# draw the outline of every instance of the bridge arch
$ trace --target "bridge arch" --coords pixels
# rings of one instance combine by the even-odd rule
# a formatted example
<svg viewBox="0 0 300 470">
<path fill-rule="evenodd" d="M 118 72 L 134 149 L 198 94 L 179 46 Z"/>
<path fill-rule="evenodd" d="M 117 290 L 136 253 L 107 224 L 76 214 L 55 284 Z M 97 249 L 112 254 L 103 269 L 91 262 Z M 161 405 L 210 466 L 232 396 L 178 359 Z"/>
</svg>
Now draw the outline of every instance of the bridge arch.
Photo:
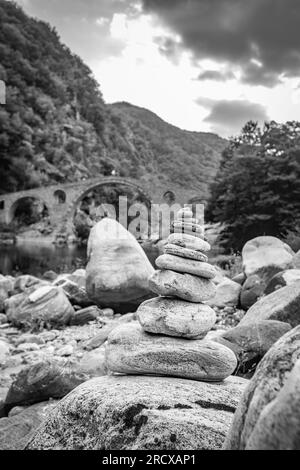
<svg viewBox="0 0 300 470">
<path fill-rule="evenodd" d="M 11 205 L 9 208 L 8 213 L 8 223 L 9 223 L 13 222 L 16 216 L 16 214 L 19 208 L 28 201 L 29 205 L 35 206 L 33 205 L 36 204 L 41 204 L 43 207 L 42 211 L 46 211 L 48 216 L 50 213 L 50 208 L 47 203 L 43 198 L 38 195 L 30 194 L 30 195 L 17 198 Z"/>
<path fill-rule="evenodd" d="M 121 178 L 115 177 L 107 177 L 92 183 L 86 186 L 81 192 L 73 201 L 68 211 L 67 217 L 69 220 L 73 220 L 77 209 L 86 196 L 92 191 L 103 186 L 126 186 L 133 189 L 138 191 L 148 201 L 150 206 L 152 199 L 148 193 L 139 185 L 129 180 Z"/>
</svg>

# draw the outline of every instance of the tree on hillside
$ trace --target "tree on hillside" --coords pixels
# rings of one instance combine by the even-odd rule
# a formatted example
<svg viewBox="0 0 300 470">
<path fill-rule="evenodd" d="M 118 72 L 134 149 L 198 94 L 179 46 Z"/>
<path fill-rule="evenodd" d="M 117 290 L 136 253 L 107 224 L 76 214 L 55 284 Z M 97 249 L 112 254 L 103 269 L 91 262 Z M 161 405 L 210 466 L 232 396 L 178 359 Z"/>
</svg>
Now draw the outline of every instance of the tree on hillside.
<svg viewBox="0 0 300 470">
<path fill-rule="evenodd" d="M 211 188 L 211 198 L 209 202 L 206 215 L 210 222 L 221 222 L 224 226 L 221 235 L 221 244 L 225 249 L 241 250 L 246 241 L 254 237 L 262 235 L 271 235 L 283 238 L 291 231 L 300 233 L 300 123 L 295 121 L 284 124 L 279 124 L 273 121 L 265 124 L 264 128 L 260 129 L 257 123 L 250 121 L 242 130 L 240 135 L 232 139 L 223 153 L 220 169 L 216 179 Z"/>
</svg>

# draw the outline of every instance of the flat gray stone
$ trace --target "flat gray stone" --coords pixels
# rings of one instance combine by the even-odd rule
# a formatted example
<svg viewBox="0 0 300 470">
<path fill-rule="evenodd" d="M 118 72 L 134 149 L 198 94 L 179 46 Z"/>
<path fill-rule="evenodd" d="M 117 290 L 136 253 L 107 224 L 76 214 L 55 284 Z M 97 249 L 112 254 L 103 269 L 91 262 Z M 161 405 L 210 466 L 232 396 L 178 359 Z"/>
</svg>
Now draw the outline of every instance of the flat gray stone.
<svg viewBox="0 0 300 470">
<path fill-rule="evenodd" d="M 196 340 L 154 335 L 144 332 L 142 328 L 136 321 L 128 325 L 123 325 L 117 328 L 109 335 L 106 348 L 106 366 L 109 371 L 116 373 L 143 375 L 148 374 L 174 376 L 196 380 L 213 381 L 222 381 L 233 373 L 237 365 L 236 355 L 229 349 L 221 344 L 206 340 Z"/>
<path fill-rule="evenodd" d="M 107 376 L 88 381 L 77 388 L 61 401 L 51 412 L 27 445 L 26 449 L 37 450 L 195 450 L 221 449 L 235 410 L 247 381 L 236 377 L 230 377 L 225 382 L 212 384 L 173 378 L 126 376 Z"/>
<path fill-rule="evenodd" d="M 137 318 L 143 328 L 146 332 L 171 336 L 188 338 L 203 337 L 214 325 L 216 321 L 216 314 L 208 305 L 202 304 L 192 303 L 181 300 L 164 297 L 157 297 L 143 303 L 138 309 L 137 314 Z"/>
<path fill-rule="evenodd" d="M 174 231 L 177 232 L 182 233 L 191 233 L 193 236 L 202 238 L 204 235 L 204 228 L 202 225 L 195 223 L 190 220 L 177 220 L 173 222 Z"/>
<path fill-rule="evenodd" d="M 178 273 L 168 270 L 156 271 L 149 280 L 149 288 L 156 294 L 164 296 L 174 296 L 190 302 L 195 302 L 197 303 L 206 301 L 215 296 L 216 290 L 214 283 L 210 280 L 187 274 Z"/>
<path fill-rule="evenodd" d="M 190 259 L 198 261 L 206 262 L 208 261 L 208 257 L 204 254 L 198 251 L 185 248 L 181 247 L 177 245 L 170 244 L 166 244 L 164 248 L 164 253 L 188 259 Z"/>
<path fill-rule="evenodd" d="M 205 253 L 209 251 L 210 251 L 211 247 L 208 242 L 205 241 L 200 238 L 187 234 L 175 233 L 168 236 L 168 244 L 173 244 L 186 248 L 198 251 L 205 252 Z"/>
<path fill-rule="evenodd" d="M 172 255 L 168 254 L 163 254 L 156 259 L 156 264 L 159 269 L 164 270 L 172 270 L 181 273 L 185 273 L 190 274 L 208 279 L 212 279 L 216 276 L 216 272 L 215 268 L 211 265 L 204 262 L 187 259 Z"/>
</svg>

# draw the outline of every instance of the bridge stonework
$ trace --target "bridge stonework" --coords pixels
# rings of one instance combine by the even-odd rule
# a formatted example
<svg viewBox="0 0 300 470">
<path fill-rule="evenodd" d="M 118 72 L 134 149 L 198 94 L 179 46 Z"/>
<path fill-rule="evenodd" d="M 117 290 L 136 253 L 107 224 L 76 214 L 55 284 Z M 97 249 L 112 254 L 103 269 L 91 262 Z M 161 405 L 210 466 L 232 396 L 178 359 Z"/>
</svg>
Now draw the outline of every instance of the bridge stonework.
<svg viewBox="0 0 300 470">
<path fill-rule="evenodd" d="M 160 204 L 165 202 L 164 195 L 171 192 L 174 194 L 176 203 L 182 206 L 193 201 L 204 202 L 203 197 L 203 191 L 199 189 L 194 189 L 186 190 L 173 184 L 166 186 L 163 184 L 159 187 L 150 181 L 138 181 L 130 178 L 112 177 L 101 177 L 89 179 L 79 182 L 64 184 L 54 185 L 0 195 L 0 223 L 9 225 L 13 220 L 16 208 L 19 201 L 25 198 L 33 198 L 43 203 L 47 208 L 51 225 L 59 231 L 67 230 L 70 233 L 73 229 L 73 220 L 76 209 L 83 198 L 91 191 L 102 185 L 125 185 L 138 190 L 150 201 L 155 204 Z"/>
</svg>

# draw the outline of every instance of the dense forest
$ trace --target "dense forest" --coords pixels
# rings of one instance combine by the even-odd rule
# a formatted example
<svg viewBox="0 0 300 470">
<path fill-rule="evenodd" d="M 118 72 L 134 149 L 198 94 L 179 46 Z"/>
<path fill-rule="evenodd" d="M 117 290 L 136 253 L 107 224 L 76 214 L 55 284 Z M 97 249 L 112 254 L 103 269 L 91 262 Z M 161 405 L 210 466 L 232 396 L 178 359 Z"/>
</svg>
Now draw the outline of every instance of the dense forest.
<svg viewBox="0 0 300 470">
<path fill-rule="evenodd" d="M 222 222 L 221 243 L 226 250 L 241 250 L 245 242 L 252 238 L 262 235 L 272 235 L 283 239 L 296 251 L 300 250 L 300 122 L 293 121 L 282 124 L 273 121 L 266 123 L 262 129 L 254 122 L 250 121 L 244 127 L 240 135 L 232 139 L 229 144 L 223 152 L 220 168 L 216 178 L 211 188 L 211 195 L 206 216 L 211 222 Z"/>
<path fill-rule="evenodd" d="M 207 195 L 208 186 L 216 175 L 225 141 L 214 134 L 183 131 L 166 123 L 149 111 L 123 103 L 110 106 L 105 104 L 99 86 L 88 67 L 61 42 L 55 29 L 41 21 L 28 17 L 19 6 L 12 2 L 0 0 L 0 79 L 6 83 L 6 105 L 0 106 L 0 169 L 1 175 L 0 194 L 60 182 L 71 182 L 98 175 L 118 175 L 163 182 L 176 182 L 183 187 L 199 189 L 203 196 Z"/>
</svg>

